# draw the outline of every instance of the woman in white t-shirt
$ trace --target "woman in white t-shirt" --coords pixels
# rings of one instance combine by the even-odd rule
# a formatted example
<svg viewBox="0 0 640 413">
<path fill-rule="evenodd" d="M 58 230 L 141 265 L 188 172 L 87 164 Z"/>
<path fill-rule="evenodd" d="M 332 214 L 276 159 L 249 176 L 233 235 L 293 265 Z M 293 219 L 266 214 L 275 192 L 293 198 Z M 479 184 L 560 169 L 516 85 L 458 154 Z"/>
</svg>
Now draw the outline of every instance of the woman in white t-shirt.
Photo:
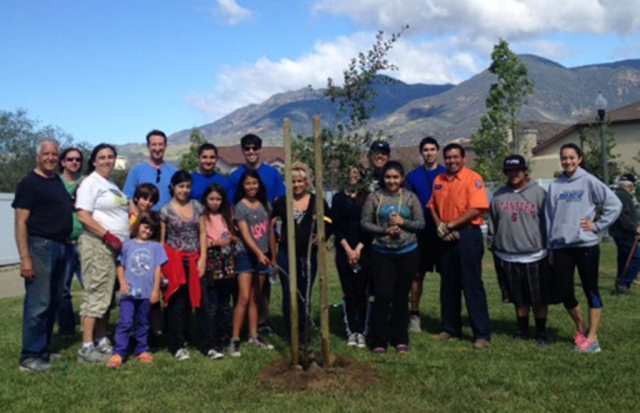
<svg viewBox="0 0 640 413">
<path fill-rule="evenodd" d="M 78 187 L 76 198 L 77 218 L 83 226 L 83 230 L 79 238 L 78 247 L 84 284 L 84 290 L 80 310 L 83 346 L 78 352 L 78 361 L 100 363 L 108 360 L 112 352 L 112 347 L 106 336 L 108 320 L 106 315 L 111 302 L 116 276 L 115 259 L 122 246 L 122 242 L 129 239 L 128 199 L 110 178 L 115 165 L 116 151 L 112 145 L 102 143 L 93 148 L 88 164 L 87 176 Z"/>
</svg>

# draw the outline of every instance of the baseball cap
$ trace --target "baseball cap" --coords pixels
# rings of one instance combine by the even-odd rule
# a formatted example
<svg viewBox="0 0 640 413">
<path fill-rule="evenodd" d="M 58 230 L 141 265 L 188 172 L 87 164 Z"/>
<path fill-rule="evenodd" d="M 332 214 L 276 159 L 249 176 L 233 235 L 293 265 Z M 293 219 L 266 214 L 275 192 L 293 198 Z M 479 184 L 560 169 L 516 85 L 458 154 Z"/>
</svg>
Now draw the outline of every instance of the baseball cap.
<svg viewBox="0 0 640 413">
<path fill-rule="evenodd" d="M 636 177 L 632 174 L 625 174 L 620 177 L 620 181 L 626 181 L 635 184 L 636 182 Z"/>
<path fill-rule="evenodd" d="M 370 152 L 380 151 L 389 154 L 390 152 L 390 146 L 388 142 L 384 141 L 373 141 L 370 147 Z"/>
<path fill-rule="evenodd" d="M 503 165 L 503 171 L 510 170 L 526 170 L 527 168 L 526 162 L 524 158 L 520 155 L 514 154 L 515 155 L 510 155 L 505 158 Z"/>
</svg>

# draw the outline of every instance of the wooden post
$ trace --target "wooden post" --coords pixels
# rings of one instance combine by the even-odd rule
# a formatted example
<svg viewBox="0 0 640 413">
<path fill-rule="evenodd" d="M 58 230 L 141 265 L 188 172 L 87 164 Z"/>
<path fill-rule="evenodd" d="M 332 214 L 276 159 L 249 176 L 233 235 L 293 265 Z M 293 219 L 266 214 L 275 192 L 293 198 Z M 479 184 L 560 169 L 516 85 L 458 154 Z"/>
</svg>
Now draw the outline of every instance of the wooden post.
<svg viewBox="0 0 640 413">
<path fill-rule="evenodd" d="M 286 204 L 287 226 L 287 234 L 281 234 L 281 236 L 286 236 L 288 241 L 288 254 L 289 270 L 288 274 L 290 294 L 290 310 L 291 358 L 293 368 L 299 366 L 299 338 L 298 315 L 297 284 L 297 271 L 296 264 L 294 215 L 293 208 L 292 171 L 292 153 L 290 123 L 289 118 L 284 118 L 283 124 L 284 144 L 285 169 Z"/>
<path fill-rule="evenodd" d="M 320 302 L 321 347 L 323 362 L 325 368 L 331 367 L 329 339 L 329 322 L 326 261 L 327 258 L 324 215 L 325 217 L 324 204 L 323 179 L 323 166 L 322 147 L 320 125 L 320 116 L 313 116 L 313 123 L 314 148 L 315 156 L 315 176 L 317 225 L 318 239 L 318 270 Z"/>
</svg>

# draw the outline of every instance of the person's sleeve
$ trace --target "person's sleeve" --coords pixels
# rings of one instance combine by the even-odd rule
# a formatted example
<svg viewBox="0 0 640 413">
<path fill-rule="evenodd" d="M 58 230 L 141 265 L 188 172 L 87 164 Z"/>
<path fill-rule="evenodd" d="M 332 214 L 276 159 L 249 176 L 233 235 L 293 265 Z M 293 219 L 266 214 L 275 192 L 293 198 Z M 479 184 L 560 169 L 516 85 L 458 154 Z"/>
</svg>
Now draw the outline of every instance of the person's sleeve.
<svg viewBox="0 0 640 413">
<path fill-rule="evenodd" d="M 167 209 L 166 205 L 162 207 L 161 207 L 158 213 L 158 219 L 161 221 L 166 222 L 168 217 Z"/>
<path fill-rule="evenodd" d="M 93 179 L 84 179 L 80 184 L 77 190 L 75 208 L 78 210 L 82 209 L 91 212 L 93 212 L 95 208 L 95 202 L 97 194 L 97 188 L 95 187 Z"/>
<path fill-rule="evenodd" d="M 333 197 L 332 204 L 331 212 L 333 224 L 333 232 L 335 237 L 334 242 L 337 246 L 345 237 L 344 229 L 346 224 L 344 220 L 343 214 L 346 210 L 346 205 L 343 204 L 341 195 L 337 194 L 337 195 Z"/>
<path fill-rule="evenodd" d="M 26 178 L 23 178 L 17 186 L 15 193 L 14 199 L 11 206 L 15 209 L 17 208 L 31 211 L 33 205 L 35 196 L 35 192 L 32 188 L 28 188 L 28 183 L 26 182 Z"/>
<path fill-rule="evenodd" d="M 472 182 L 468 185 L 469 203 L 469 208 L 477 209 L 481 211 L 486 211 L 488 208 L 488 200 L 486 192 L 486 188 L 484 183 L 482 179 L 479 175 L 475 175 Z"/>
<path fill-rule="evenodd" d="M 618 197 L 603 183 L 594 179 L 593 181 L 594 185 L 593 189 L 597 198 L 597 202 L 601 207 L 602 213 L 599 220 L 594 223 L 594 232 L 599 232 L 604 230 L 614 223 L 620 214 L 622 209 L 622 204 Z"/>
<path fill-rule="evenodd" d="M 278 198 L 283 196 L 286 194 L 286 190 L 283 179 L 279 172 L 277 168 L 274 168 L 274 198 Z"/>
<path fill-rule="evenodd" d="M 385 234 L 386 232 L 385 228 L 375 223 L 374 220 L 376 205 L 376 199 L 378 196 L 376 192 L 369 194 L 362 209 L 361 224 L 362 229 L 370 233 L 375 234 Z"/>
<path fill-rule="evenodd" d="M 204 211 L 204 207 L 199 201 L 195 200 L 194 199 L 192 204 L 195 211 L 198 216 L 202 215 Z"/>
<path fill-rule="evenodd" d="M 228 194 L 229 202 L 234 205 L 234 198 L 237 188 L 237 186 L 239 177 L 238 173 L 237 175 L 238 170 L 237 168 L 233 173 L 229 175 L 227 187 L 228 191 L 227 196 Z"/>
<path fill-rule="evenodd" d="M 547 195 L 546 191 L 540 187 L 540 191 L 541 193 L 537 207 L 538 207 L 538 211 L 540 224 L 541 244 L 541 248 L 545 248 L 547 244 L 547 229 L 545 207 L 546 203 Z"/>
<path fill-rule="evenodd" d="M 326 200 L 323 200 L 324 204 L 324 210 L 325 216 L 324 214 L 325 228 L 325 239 L 329 239 L 333 234 L 333 221 L 332 212 Z"/>
<path fill-rule="evenodd" d="M 237 221 L 246 221 L 246 217 L 244 209 L 239 206 L 239 204 L 236 204 L 234 207 L 234 219 Z"/>
<path fill-rule="evenodd" d="M 278 217 L 282 219 L 284 219 L 284 208 L 286 208 L 285 200 L 284 198 L 281 198 L 277 199 L 273 206 L 271 213 L 271 218 Z"/>
<path fill-rule="evenodd" d="M 550 185 L 544 202 L 545 208 L 545 217 L 546 237 L 546 241 L 547 249 L 551 251 L 551 231 L 553 219 L 553 206 L 552 185 Z"/>
<path fill-rule="evenodd" d="M 129 199 L 133 199 L 138 179 L 138 168 L 134 166 L 134 167 L 130 169 L 129 173 L 127 175 L 123 189 L 123 192 Z"/>
<path fill-rule="evenodd" d="M 632 234 L 632 236 L 635 235 L 637 227 L 637 223 L 635 219 L 635 207 L 632 201 L 628 196 L 623 198 L 619 197 L 622 203 L 622 210 L 620 215 L 616 221 L 616 225 L 620 228 L 626 233 Z"/>
<path fill-rule="evenodd" d="M 119 265 L 125 266 L 126 260 L 126 254 L 128 247 L 127 243 L 125 242 L 122 247 L 121 251 L 119 252 L 116 260 Z"/>
<path fill-rule="evenodd" d="M 438 180 L 438 176 L 435 177 L 432 187 L 431 197 L 430 195 L 429 200 L 427 203 L 425 207 L 430 210 L 434 208 L 435 202 L 434 197 L 435 199 L 435 191 L 434 189 L 436 184 L 439 184 Z"/>
<path fill-rule="evenodd" d="M 497 218 L 496 213 L 496 197 L 495 194 L 490 204 L 489 213 L 487 237 L 487 249 L 491 251 L 493 250 L 493 244 L 497 221 L 496 223 Z"/>
<path fill-rule="evenodd" d="M 417 197 L 414 193 L 407 190 L 405 194 L 407 197 L 407 205 L 411 212 L 411 216 L 409 219 L 405 219 L 402 227 L 411 232 L 417 233 L 424 229 L 425 223 L 423 212 L 421 207 L 420 202 Z"/>
</svg>

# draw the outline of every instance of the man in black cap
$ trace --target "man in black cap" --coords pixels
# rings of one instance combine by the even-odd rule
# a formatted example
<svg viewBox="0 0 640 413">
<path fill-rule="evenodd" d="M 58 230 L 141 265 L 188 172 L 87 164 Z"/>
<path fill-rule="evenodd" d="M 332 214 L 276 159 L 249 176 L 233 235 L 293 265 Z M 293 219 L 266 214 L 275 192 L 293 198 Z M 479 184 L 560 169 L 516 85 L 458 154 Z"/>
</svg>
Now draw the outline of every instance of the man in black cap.
<svg viewBox="0 0 640 413">
<path fill-rule="evenodd" d="M 637 239 L 640 234 L 640 227 L 638 227 L 638 219 L 635 205 L 636 201 L 634 196 L 636 179 L 634 175 L 630 174 L 625 174 L 620 179 L 615 193 L 622 202 L 622 210 L 620 215 L 616 222 L 610 227 L 609 232 L 614 239 L 617 247 L 617 263 L 616 292 L 619 294 L 629 294 L 631 285 L 637 276 L 640 269 L 640 251 L 637 247 Z"/>
<path fill-rule="evenodd" d="M 390 156 L 390 146 L 388 142 L 379 140 L 372 142 L 368 156 L 370 165 L 373 167 L 373 180 L 369 186 L 371 192 L 375 191 L 379 186 L 379 182 L 382 177 L 382 170 L 383 168 L 389 160 Z"/>
<path fill-rule="evenodd" d="M 493 254 L 496 271 L 504 302 L 514 303 L 517 321 L 517 325 L 513 338 L 524 340 L 529 339 L 529 307 L 533 308 L 536 330 L 537 343 L 545 346 L 548 342 L 546 331 L 547 307 L 549 302 L 548 283 L 548 270 L 545 229 L 545 205 L 546 191 L 534 182 L 529 180 L 527 174 L 528 169 L 524 158 L 519 155 L 510 155 L 504 159 L 503 170 L 507 178 L 507 184 L 495 193 L 489 206 L 489 225 L 487 241 L 488 248 Z"/>
</svg>

